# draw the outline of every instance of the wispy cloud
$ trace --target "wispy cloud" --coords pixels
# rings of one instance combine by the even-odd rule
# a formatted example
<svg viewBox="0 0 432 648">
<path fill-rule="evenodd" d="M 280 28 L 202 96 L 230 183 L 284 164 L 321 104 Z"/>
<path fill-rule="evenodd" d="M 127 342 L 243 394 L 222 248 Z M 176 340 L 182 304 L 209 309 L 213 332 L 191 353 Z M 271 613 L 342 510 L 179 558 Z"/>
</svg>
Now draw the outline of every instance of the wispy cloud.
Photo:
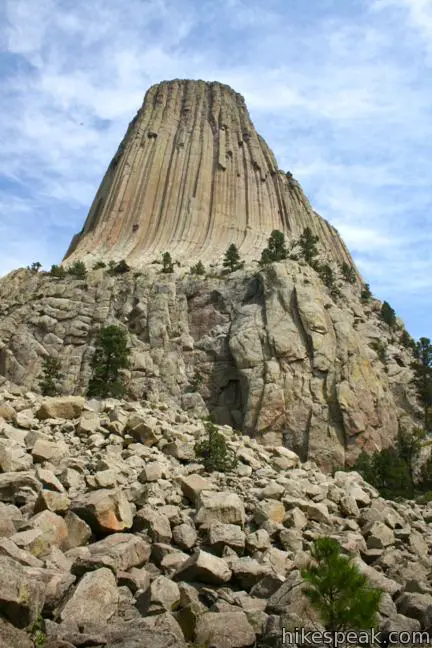
<svg viewBox="0 0 432 648">
<path fill-rule="evenodd" d="M 101 178 L 148 86 L 165 78 L 198 78 L 227 82 L 244 95 L 257 128 L 273 149 L 282 168 L 290 169 L 301 182 L 315 208 L 341 231 L 375 294 L 390 301 L 407 322 L 414 335 L 427 334 L 425 312 L 431 318 L 432 259 L 429 252 L 432 233 L 430 188 L 432 172 L 430 145 L 432 135 L 430 73 L 432 62 L 432 3 L 428 0 L 311 0 L 306 3 L 248 0 L 129 0 L 125 5 L 111 0 L 37 0 L 4 0 L 0 32 L 2 105 L 0 164 L 0 273 L 38 259 L 47 266 L 60 260 L 74 232 L 80 229 Z"/>
</svg>

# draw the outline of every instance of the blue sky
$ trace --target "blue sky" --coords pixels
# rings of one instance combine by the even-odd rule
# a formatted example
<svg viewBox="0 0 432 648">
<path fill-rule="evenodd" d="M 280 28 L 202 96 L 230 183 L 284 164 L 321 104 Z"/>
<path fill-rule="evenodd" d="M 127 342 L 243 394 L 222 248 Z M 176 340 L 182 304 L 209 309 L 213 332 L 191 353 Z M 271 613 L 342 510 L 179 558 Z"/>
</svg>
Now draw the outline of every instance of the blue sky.
<svg viewBox="0 0 432 648">
<path fill-rule="evenodd" d="M 103 173 L 150 84 L 173 78 L 196 78 L 226 82 L 244 96 L 256 127 L 274 151 L 281 169 L 293 171 L 317 211 L 338 228 L 375 295 L 390 302 L 414 337 L 432 336 L 432 191 L 432 0 L 217 0 L 45 0 L 0 0 L 0 274 L 38 259 L 47 268 L 60 261 L 73 234 L 80 230 Z"/>
</svg>

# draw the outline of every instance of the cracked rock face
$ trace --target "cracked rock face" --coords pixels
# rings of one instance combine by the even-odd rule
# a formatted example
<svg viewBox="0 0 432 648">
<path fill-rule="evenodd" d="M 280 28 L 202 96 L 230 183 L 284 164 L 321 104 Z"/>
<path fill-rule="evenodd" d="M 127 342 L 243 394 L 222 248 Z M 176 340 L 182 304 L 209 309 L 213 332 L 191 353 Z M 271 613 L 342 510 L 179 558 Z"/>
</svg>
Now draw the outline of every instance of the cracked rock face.
<svg viewBox="0 0 432 648">
<path fill-rule="evenodd" d="M 353 461 L 362 448 L 373 452 L 392 443 L 400 425 L 408 429 L 415 424 L 419 413 L 410 381 L 412 355 L 397 342 L 397 336 L 378 317 L 379 301 L 362 304 L 359 286 L 336 280 L 342 296 L 334 298 L 313 269 L 301 262 L 284 261 L 258 271 L 252 266 L 223 277 L 215 275 L 196 278 L 179 269 L 174 275 L 164 275 L 152 264 L 142 271 L 113 277 L 103 269 L 89 272 L 85 280 L 52 278 L 47 274 L 18 270 L 0 281 L 0 376 L 37 391 L 44 355 L 60 356 L 65 376 L 60 386 L 62 394 L 83 394 L 88 381 L 95 337 L 101 326 L 111 323 L 128 328 L 132 365 L 126 377 L 129 397 L 148 400 L 163 398 L 203 417 L 210 412 L 220 424 L 229 424 L 267 444 L 284 445 L 305 458 L 314 458 L 326 469 Z M 113 429 L 123 429 L 126 424 L 136 441 L 151 446 L 157 443 L 161 432 L 152 418 L 110 422 Z M 35 415 L 41 419 L 58 416 L 68 419 L 81 411 L 83 399 L 74 395 L 60 405 L 46 402 Z M 57 454 L 43 438 L 36 441 L 33 452 L 55 463 Z M 79 425 L 83 435 L 99 424 L 97 414 L 87 413 Z M 190 456 L 192 448 L 180 440 L 169 447 L 174 456 Z M 9 465 L 22 461 L 19 448 L 7 450 Z M 290 456 L 274 456 L 275 464 L 290 466 Z M 387 347 L 385 360 L 376 352 L 377 339 Z M 19 413 L 22 425 L 32 425 L 26 413 Z"/>
<path fill-rule="evenodd" d="M 244 259 L 254 259 L 266 245 L 270 234 L 275 228 L 284 231 L 289 239 L 295 238 L 308 226 L 319 236 L 336 261 L 352 264 L 352 260 L 336 230 L 314 212 L 299 185 L 292 177 L 279 170 L 273 153 L 254 129 L 243 98 L 226 84 L 187 80 L 174 80 L 152 86 L 146 94 L 143 105 L 132 122 L 104 177 L 81 233 L 75 236 L 65 257 L 68 264 L 78 259 L 88 263 L 125 259 L 132 267 L 141 267 L 168 250 L 176 260 L 189 264 L 201 260 L 206 263 L 220 260 L 229 245 L 235 243 Z"/>
</svg>

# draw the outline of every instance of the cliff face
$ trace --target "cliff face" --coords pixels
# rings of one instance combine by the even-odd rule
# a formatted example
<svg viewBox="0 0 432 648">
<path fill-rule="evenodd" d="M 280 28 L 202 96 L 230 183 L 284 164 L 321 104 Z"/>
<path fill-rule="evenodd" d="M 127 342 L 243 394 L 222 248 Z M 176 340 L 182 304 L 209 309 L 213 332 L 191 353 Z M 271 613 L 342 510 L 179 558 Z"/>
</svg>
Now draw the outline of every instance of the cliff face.
<svg viewBox="0 0 432 648">
<path fill-rule="evenodd" d="M 225 276 L 195 277 L 185 272 L 164 276 L 154 264 L 139 272 L 112 277 L 103 269 L 90 272 L 85 280 L 52 278 L 47 274 L 19 270 L 0 281 L 0 375 L 29 389 L 37 389 L 44 355 L 49 354 L 60 358 L 63 370 L 62 393 L 84 394 L 90 375 L 90 361 L 99 327 L 112 323 L 127 328 L 133 360 L 127 377 L 129 397 L 138 400 L 168 400 L 199 416 L 212 413 L 218 423 L 229 424 L 257 438 L 260 442 L 288 446 L 303 458 L 312 457 L 326 469 L 353 461 L 362 447 L 371 452 L 393 443 L 400 426 L 409 429 L 418 414 L 411 382 L 410 353 L 398 343 L 399 333 L 393 333 L 378 317 L 380 304 L 376 299 L 365 305 L 359 298 L 360 288 L 337 279 L 341 296 L 333 297 L 314 270 L 302 262 L 289 261 L 273 264 L 254 274 L 250 268 Z"/>
<path fill-rule="evenodd" d="M 157 84 L 148 90 L 142 107 L 131 124 L 105 175 L 91 208 L 82 232 L 74 237 L 65 258 L 68 263 L 78 259 L 88 263 L 101 259 L 105 261 L 125 259 L 131 266 L 141 267 L 167 250 L 178 261 L 187 264 L 201 260 L 206 263 L 219 261 L 230 243 L 235 243 L 244 259 L 258 259 L 272 230 L 284 230 L 288 239 L 296 238 L 307 225 L 316 233 L 335 261 L 352 264 L 352 260 L 336 230 L 314 212 L 296 180 L 278 169 L 273 153 L 255 130 L 242 97 L 226 85 L 196 81 L 176 80 Z"/>
</svg>

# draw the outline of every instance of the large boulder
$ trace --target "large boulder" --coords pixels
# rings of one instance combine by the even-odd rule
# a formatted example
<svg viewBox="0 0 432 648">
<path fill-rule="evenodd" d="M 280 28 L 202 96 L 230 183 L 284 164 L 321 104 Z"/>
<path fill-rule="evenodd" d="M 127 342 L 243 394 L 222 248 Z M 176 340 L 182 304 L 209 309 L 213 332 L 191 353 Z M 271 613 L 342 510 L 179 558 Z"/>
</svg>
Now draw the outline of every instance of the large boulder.
<svg viewBox="0 0 432 648">
<path fill-rule="evenodd" d="M 98 532 L 112 533 L 126 530 L 131 528 L 133 523 L 133 510 L 124 493 L 119 490 L 102 489 L 84 494 L 72 501 L 69 509 L 85 521 L 93 531 Z"/>
<path fill-rule="evenodd" d="M 51 397 L 44 400 L 36 413 L 37 418 L 41 420 L 50 419 L 75 419 L 80 417 L 85 405 L 85 399 L 79 396 L 60 396 L 56 397 Z"/>
</svg>

